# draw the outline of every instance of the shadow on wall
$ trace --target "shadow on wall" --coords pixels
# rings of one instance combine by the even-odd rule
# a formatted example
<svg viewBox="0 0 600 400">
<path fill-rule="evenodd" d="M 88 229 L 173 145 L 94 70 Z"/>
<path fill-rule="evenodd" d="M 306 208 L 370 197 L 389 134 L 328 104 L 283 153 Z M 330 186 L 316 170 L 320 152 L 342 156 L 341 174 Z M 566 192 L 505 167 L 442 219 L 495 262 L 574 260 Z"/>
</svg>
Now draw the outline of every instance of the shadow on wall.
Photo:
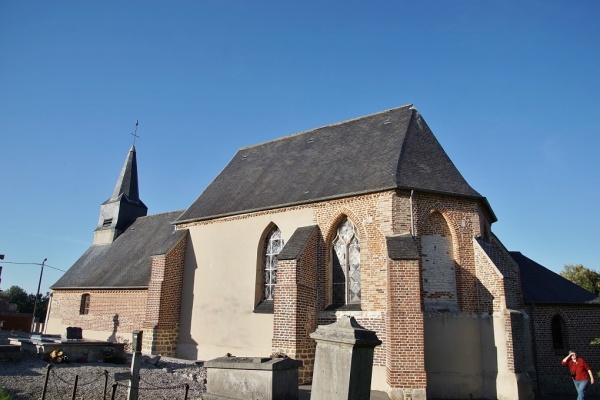
<svg viewBox="0 0 600 400">
<path fill-rule="evenodd" d="M 194 291 L 196 270 L 199 269 L 196 261 L 193 241 L 188 238 L 185 253 L 185 262 L 183 274 L 182 292 L 180 316 L 180 326 L 178 343 L 177 348 L 177 356 L 185 359 L 196 360 L 198 356 L 197 342 L 192 339 L 191 334 L 191 325 L 194 313 L 193 306 L 195 298 Z M 201 314 L 201 310 L 196 310 L 196 317 Z"/>
<path fill-rule="evenodd" d="M 494 332 L 494 321 L 492 315 L 456 312 L 432 312 L 424 314 L 425 358 L 425 366 L 427 373 L 427 395 L 436 398 L 497 398 L 498 354 Z M 484 292 L 478 294 L 486 298 L 492 298 L 492 294 L 487 291 L 483 285 L 479 285 L 479 290 Z"/>
<path fill-rule="evenodd" d="M 117 334 L 119 323 L 119 315 L 117 314 L 116 313 L 113 317 L 113 329 L 111 334 L 108 338 L 107 341 L 113 342 L 117 342 Z"/>
</svg>

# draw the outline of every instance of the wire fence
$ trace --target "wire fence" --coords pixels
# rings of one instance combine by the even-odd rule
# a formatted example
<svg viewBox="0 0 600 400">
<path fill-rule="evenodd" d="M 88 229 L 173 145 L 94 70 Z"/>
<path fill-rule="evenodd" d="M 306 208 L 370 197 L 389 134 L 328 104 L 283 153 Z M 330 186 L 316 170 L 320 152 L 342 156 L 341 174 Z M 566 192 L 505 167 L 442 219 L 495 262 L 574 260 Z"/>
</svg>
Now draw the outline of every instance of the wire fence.
<svg viewBox="0 0 600 400">
<path fill-rule="evenodd" d="M 115 400 L 130 399 L 131 380 L 129 373 L 116 373 L 111 375 L 107 370 L 92 372 L 82 375 L 78 374 L 76 369 L 53 368 L 53 364 L 48 364 L 45 376 L 45 380 L 41 395 L 41 400 L 68 399 L 79 400 L 90 399 Z M 163 376 L 158 384 L 152 375 L 146 375 L 141 371 L 139 377 L 137 388 L 137 399 L 202 399 L 202 394 L 205 390 L 204 382 L 191 381 L 187 383 L 178 382 L 178 378 L 171 378 L 169 384 L 165 385 L 165 381 L 170 380 Z"/>
</svg>

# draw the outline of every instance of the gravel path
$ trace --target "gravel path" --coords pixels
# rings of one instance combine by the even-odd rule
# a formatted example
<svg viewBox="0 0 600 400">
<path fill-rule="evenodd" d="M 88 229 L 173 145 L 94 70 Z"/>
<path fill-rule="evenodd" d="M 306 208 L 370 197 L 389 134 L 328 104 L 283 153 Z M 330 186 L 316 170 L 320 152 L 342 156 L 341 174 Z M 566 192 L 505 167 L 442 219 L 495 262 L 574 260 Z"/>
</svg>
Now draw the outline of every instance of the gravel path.
<svg viewBox="0 0 600 400">
<path fill-rule="evenodd" d="M 115 373 L 128 373 L 130 369 L 130 363 L 120 365 L 100 362 L 92 363 L 79 363 L 71 362 L 62 364 L 52 364 L 47 387 L 46 399 L 71 399 L 76 376 L 78 376 L 76 399 L 102 399 L 105 385 L 107 370 L 108 378 L 106 399 L 111 399 L 113 384 L 117 383 L 114 399 L 127 399 L 129 380 L 123 380 L 115 381 Z M 185 393 L 185 384 L 189 384 L 188 399 L 202 399 L 202 394 L 205 390 L 206 370 L 194 363 L 175 359 L 162 359 L 155 365 L 149 362 L 148 358 L 144 357 L 140 371 L 139 399 L 184 399 Z M 23 353 L 21 362 L 0 362 L 0 387 L 12 395 L 15 400 L 36 399 L 41 399 L 46 375 L 48 370 L 48 364 L 35 354 Z"/>
</svg>

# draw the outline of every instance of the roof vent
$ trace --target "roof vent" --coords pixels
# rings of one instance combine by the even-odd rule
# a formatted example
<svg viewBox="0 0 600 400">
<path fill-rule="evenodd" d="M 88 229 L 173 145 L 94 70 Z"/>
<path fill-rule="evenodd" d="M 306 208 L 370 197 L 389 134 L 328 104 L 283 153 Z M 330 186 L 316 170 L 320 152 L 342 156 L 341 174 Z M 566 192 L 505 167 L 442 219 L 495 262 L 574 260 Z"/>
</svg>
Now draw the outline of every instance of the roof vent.
<svg viewBox="0 0 600 400">
<path fill-rule="evenodd" d="M 102 226 L 103 228 L 111 226 L 113 219 L 111 218 L 109 219 L 104 219 Z"/>
<path fill-rule="evenodd" d="M 308 143 L 313 143 L 314 142 L 314 138 L 310 138 L 309 140 L 308 138 Z"/>
</svg>

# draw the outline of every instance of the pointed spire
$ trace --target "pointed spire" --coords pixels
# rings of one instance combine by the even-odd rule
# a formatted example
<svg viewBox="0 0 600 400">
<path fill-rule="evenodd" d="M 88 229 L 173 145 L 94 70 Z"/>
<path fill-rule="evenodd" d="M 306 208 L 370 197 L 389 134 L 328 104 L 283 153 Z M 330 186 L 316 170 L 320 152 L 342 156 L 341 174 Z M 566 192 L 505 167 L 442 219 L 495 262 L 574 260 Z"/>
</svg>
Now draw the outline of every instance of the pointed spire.
<svg viewBox="0 0 600 400">
<path fill-rule="evenodd" d="M 138 218 L 147 215 L 147 208 L 139 197 L 137 165 L 135 146 L 132 146 L 127 156 L 119 175 L 118 179 L 111 197 L 100 206 L 100 216 L 97 227 L 94 233 L 94 244 L 110 244 Z"/>
<path fill-rule="evenodd" d="M 118 199 L 120 195 L 125 195 L 130 202 L 140 202 L 139 196 L 138 181 L 137 167 L 136 152 L 134 144 L 129 151 L 128 155 L 122 168 L 112 195 L 109 201 L 113 201 Z"/>
</svg>

